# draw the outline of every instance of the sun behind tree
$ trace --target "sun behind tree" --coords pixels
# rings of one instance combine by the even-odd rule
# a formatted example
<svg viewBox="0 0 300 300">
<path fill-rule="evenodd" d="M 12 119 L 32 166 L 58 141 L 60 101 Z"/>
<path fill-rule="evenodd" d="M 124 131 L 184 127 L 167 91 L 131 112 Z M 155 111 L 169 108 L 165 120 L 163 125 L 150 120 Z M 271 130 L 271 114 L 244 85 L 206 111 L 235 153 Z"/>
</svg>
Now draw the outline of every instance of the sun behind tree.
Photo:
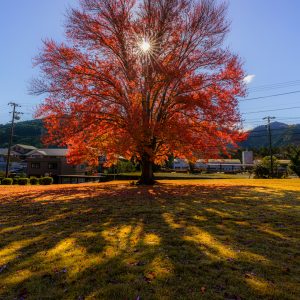
<svg viewBox="0 0 300 300">
<path fill-rule="evenodd" d="M 114 163 L 119 156 L 136 159 L 142 166 L 141 184 L 153 184 L 154 180 L 152 167 L 154 163 L 163 164 L 170 154 L 193 161 L 197 158 L 215 158 L 221 153 L 227 153 L 227 147 L 243 139 L 237 96 L 244 96 L 244 74 L 238 57 L 222 47 L 225 35 L 228 31 L 228 24 L 225 18 L 226 6 L 213 0 L 194 1 L 190 0 L 146 0 L 137 2 L 132 0 L 80 0 L 81 8 L 70 10 L 66 27 L 67 41 L 64 45 L 50 40 L 44 42 L 44 48 L 35 61 L 41 70 L 41 78 L 33 82 L 33 91 L 37 94 L 45 93 L 47 96 L 36 115 L 45 118 L 45 125 L 48 131 L 47 142 L 68 146 L 69 150 L 68 158 L 71 163 L 86 161 L 97 166 L 99 156 L 106 156 L 108 163 Z"/>
</svg>

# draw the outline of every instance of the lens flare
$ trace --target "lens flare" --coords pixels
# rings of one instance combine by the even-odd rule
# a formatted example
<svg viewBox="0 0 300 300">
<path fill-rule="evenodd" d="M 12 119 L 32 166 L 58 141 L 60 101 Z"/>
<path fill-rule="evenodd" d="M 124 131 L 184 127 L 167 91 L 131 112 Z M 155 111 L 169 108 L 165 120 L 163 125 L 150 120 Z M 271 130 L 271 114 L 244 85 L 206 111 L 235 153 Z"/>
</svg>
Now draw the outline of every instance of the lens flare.
<svg viewBox="0 0 300 300">
<path fill-rule="evenodd" d="M 140 49 L 145 53 L 149 51 L 150 51 L 151 47 L 150 43 L 146 40 L 144 38 L 143 40 L 140 44 Z"/>
</svg>

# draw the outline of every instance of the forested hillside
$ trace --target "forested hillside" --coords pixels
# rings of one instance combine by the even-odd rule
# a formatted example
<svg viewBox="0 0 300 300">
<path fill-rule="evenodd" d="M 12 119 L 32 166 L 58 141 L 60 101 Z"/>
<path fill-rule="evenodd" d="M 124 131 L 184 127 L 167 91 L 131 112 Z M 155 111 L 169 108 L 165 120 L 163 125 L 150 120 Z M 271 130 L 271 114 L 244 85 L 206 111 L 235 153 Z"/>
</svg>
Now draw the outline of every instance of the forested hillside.
<svg viewBox="0 0 300 300">
<path fill-rule="evenodd" d="M 44 129 L 42 124 L 42 120 L 30 120 L 16 123 L 14 133 L 13 140 L 13 144 L 24 144 L 31 145 L 37 147 L 43 147 L 41 141 L 41 137 L 44 133 Z M 292 144 L 296 145 L 300 145 L 300 124 L 292 125 L 288 125 L 283 123 L 277 122 L 271 123 L 272 139 L 272 143 L 274 147 L 284 147 Z M 258 149 L 264 147 L 268 147 L 269 143 L 268 137 L 268 133 L 267 129 L 265 125 L 261 125 L 253 129 L 250 133 L 248 139 L 241 144 L 242 148 L 254 149 Z M 0 125 L 0 148 L 5 148 L 8 144 L 9 135 L 10 131 L 10 124 L 6 124 L 4 125 Z"/>
<path fill-rule="evenodd" d="M 293 125 L 289 125 L 282 123 L 276 122 L 271 123 L 272 143 L 273 147 L 285 147 L 292 144 L 295 145 L 300 145 L 300 124 Z M 251 149 L 255 148 L 257 149 L 263 147 L 268 147 L 269 143 L 268 131 L 266 125 L 262 125 L 253 129 L 250 133 L 247 140 L 241 143 L 241 147 Z"/>
<path fill-rule="evenodd" d="M 25 121 L 16 123 L 14 129 L 13 144 L 22 144 L 31 145 L 37 147 L 42 147 L 41 138 L 44 128 L 43 130 L 42 120 L 31 120 L 29 121 Z M 11 127 L 9 123 L 4 125 L 0 125 L 0 148 L 4 148 L 8 146 L 9 136 Z"/>
</svg>

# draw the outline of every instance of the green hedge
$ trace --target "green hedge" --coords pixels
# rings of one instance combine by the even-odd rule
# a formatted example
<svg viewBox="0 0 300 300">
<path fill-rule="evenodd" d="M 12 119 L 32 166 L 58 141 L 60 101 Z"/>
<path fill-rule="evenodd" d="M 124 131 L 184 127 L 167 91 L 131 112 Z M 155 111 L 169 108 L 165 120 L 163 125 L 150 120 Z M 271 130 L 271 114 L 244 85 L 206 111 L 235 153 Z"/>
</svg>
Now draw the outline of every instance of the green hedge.
<svg viewBox="0 0 300 300">
<path fill-rule="evenodd" d="M 53 184 L 53 178 L 51 177 L 43 177 L 39 179 L 39 183 L 42 185 L 49 185 Z"/>
<path fill-rule="evenodd" d="M 13 179 L 11 178 L 4 178 L 2 181 L 2 185 L 12 185 L 13 183 Z"/>
<path fill-rule="evenodd" d="M 28 185 L 29 183 L 29 178 L 19 178 L 18 180 L 18 184 L 21 185 Z"/>
<path fill-rule="evenodd" d="M 11 184 L 18 185 L 29 185 L 27 184 L 35 185 L 39 185 L 37 184 L 44 185 L 49 185 L 53 184 L 53 178 L 51 177 L 44 177 L 40 178 L 32 177 L 30 178 L 4 178 L 0 181 L 2 185 L 13 185 Z"/>
<path fill-rule="evenodd" d="M 35 177 L 32 177 L 28 180 L 30 180 L 30 184 L 33 185 L 38 185 L 39 183 L 39 179 Z"/>
</svg>

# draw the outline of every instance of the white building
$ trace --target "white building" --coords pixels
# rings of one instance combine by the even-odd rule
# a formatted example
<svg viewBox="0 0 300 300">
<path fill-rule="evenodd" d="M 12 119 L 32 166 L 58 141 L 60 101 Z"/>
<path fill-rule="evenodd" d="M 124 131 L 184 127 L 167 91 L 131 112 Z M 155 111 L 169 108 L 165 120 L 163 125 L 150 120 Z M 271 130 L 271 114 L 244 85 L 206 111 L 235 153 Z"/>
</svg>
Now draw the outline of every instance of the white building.
<svg viewBox="0 0 300 300">
<path fill-rule="evenodd" d="M 210 159 L 206 160 L 202 159 L 198 159 L 194 165 L 195 170 L 213 172 L 233 172 L 240 171 L 244 168 L 243 167 L 240 160 L 238 159 Z M 188 171 L 190 168 L 188 161 L 184 159 L 180 159 L 176 158 L 177 159 L 174 159 L 173 167 L 175 171 Z"/>
<path fill-rule="evenodd" d="M 254 161 L 253 160 L 253 151 L 243 151 L 242 154 L 242 161 L 243 165 L 253 165 Z"/>
</svg>

